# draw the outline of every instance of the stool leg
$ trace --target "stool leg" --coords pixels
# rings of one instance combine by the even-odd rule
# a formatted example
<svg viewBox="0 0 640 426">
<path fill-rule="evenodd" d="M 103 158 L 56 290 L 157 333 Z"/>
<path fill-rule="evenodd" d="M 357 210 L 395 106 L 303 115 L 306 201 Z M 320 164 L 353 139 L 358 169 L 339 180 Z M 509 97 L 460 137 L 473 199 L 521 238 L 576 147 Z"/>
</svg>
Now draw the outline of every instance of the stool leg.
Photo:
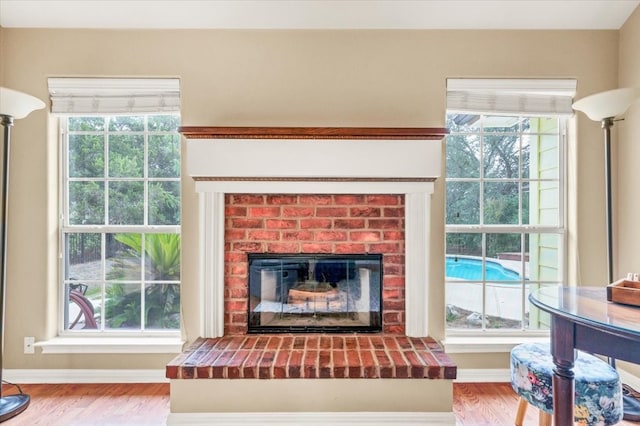
<svg viewBox="0 0 640 426">
<path fill-rule="evenodd" d="M 523 424 L 525 414 L 527 409 L 528 403 L 524 398 L 520 397 L 519 400 L 518 407 L 516 415 L 515 424 L 515 426 L 522 426 Z"/>
<path fill-rule="evenodd" d="M 549 413 L 539 410 L 539 426 L 551 426 L 552 422 L 552 415 Z"/>
</svg>

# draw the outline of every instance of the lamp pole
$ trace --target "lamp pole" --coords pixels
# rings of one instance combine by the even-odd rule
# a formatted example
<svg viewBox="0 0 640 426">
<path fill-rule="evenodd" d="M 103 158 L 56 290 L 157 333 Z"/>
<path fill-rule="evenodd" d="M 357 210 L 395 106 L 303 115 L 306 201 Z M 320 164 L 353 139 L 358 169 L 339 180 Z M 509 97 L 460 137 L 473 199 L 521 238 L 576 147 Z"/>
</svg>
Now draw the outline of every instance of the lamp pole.
<svg viewBox="0 0 640 426">
<path fill-rule="evenodd" d="M 608 283 L 612 283 L 614 281 L 613 270 L 613 236 L 612 213 L 612 193 L 611 170 L 611 128 L 614 123 L 614 117 L 608 117 L 601 120 L 601 126 L 604 130 L 605 164 L 606 187 L 605 191 L 606 197 L 606 221 L 607 231 L 606 235 L 607 241 L 607 261 Z"/>
</svg>

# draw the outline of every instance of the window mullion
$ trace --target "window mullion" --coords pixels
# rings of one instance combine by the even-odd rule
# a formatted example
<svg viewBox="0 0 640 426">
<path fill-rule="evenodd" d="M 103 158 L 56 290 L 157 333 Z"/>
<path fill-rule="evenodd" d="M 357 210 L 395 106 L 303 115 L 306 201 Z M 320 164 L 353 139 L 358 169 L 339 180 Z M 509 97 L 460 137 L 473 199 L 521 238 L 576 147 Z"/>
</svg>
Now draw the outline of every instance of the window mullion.
<svg viewBox="0 0 640 426">
<path fill-rule="evenodd" d="M 559 216 L 558 220 L 560 221 L 559 226 L 564 229 L 566 226 L 566 216 L 567 202 L 566 198 L 567 190 L 567 179 L 568 175 L 567 158 L 567 124 L 566 120 L 560 120 L 559 127 L 559 153 L 558 151 L 559 159 L 559 163 L 565 165 L 559 174 L 558 178 L 559 198 L 558 202 L 559 206 Z"/>
<path fill-rule="evenodd" d="M 145 290 L 146 280 L 146 252 L 145 248 L 147 243 L 146 244 L 146 239 L 147 235 L 143 233 L 141 236 L 142 245 L 141 254 L 140 252 L 141 260 L 141 276 L 139 277 L 140 281 L 139 285 L 140 289 L 141 306 L 140 309 L 140 323 L 141 329 L 143 332 L 146 328 L 145 314 L 146 310 L 146 294 Z"/>
<path fill-rule="evenodd" d="M 487 271 L 486 262 L 486 233 L 483 233 L 481 238 L 482 256 L 482 280 L 481 284 L 482 288 L 482 298 L 481 296 L 482 303 L 481 307 L 482 319 L 482 329 L 485 330 L 487 329 L 486 299 L 487 287 L 487 279 L 486 275 Z"/>
<path fill-rule="evenodd" d="M 109 132 L 110 118 L 105 116 L 104 125 L 104 167 L 103 171 L 104 181 L 103 185 L 104 195 L 104 223 L 105 225 L 109 224 L 109 195 L 111 190 L 111 186 L 109 180 L 109 163 L 110 165 L 109 146 L 110 142 L 109 137 Z"/>
<path fill-rule="evenodd" d="M 485 162 L 484 153 L 485 141 L 484 124 L 484 120 L 485 116 L 483 114 L 481 117 L 481 123 L 479 139 L 480 141 L 480 147 L 479 152 L 480 156 L 479 173 L 479 224 L 482 225 L 484 224 L 484 182 L 485 184 L 484 167 Z"/>
<path fill-rule="evenodd" d="M 521 245 L 521 260 L 520 264 L 521 272 L 521 280 L 520 284 L 521 290 L 521 296 L 520 300 L 521 308 L 521 329 L 525 329 L 529 328 L 527 323 L 525 315 L 526 311 L 526 304 L 527 300 L 526 295 L 526 286 L 527 288 L 526 279 L 526 249 L 525 251 L 527 238 L 525 233 L 521 233 L 520 237 Z"/>
<path fill-rule="evenodd" d="M 148 215 L 149 211 L 149 185 L 148 162 L 148 145 L 149 141 L 148 122 L 148 117 L 145 117 L 144 124 L 145 131 L 143 138 L 143 159 L 144 157 L 143 166 L 143 204 L 144 202 L 143 221 L 144 225 L 149 225 L 149 219 Z"/>
<path fill-rule="evenodd" d="M 86 233 L 145 233 L 149 234 L 160 233 L 180 233 L 180 225 L 167 225 L 146 227 L 139 225 L 67 225 L 61 228 L 63 232 Z"/>
<path fill-rule="evenodd" d="M 104 331 L 106 327 L 106 304 L 107 300 L 106 289 L 107 282 L 106 281 L 106 275 L 107 271 L 106 266 L 107 253 L 106 240 L 106 233 L 101 233 L 101 254 L 102 252 L 100 263 L 101 261 L 101 277 L 102 281 L 100 287 L 101 303 L 103 308 L 101 311 L 100 319 L 100 323 L 98 327 L 100 331 Z"/>
<path fill-rule="evenodd" d="M 518 122 L 519 122 L 517 138 L 518 138 L 518 175 L 517 179 L 518 185 L 518 224 L 523 225 L 524 214 L 523 207 L 523 198 L 524 194 L 523 189 L 523 164 L 522 160 L 523 154 L 523 147 L 522 143 L 523 133 L 523 124 L 524 118 L 520 116 Z"/>
<path fill-rule="evenodd" d="M 449 233 L 482 233 L 486 232 L 495 233 L 515 233 L 524 232 L 532 234 L 551 233 L 562 234 L 565 232 L 563 228 L 552 226 L 539 226 L 523 225 L 525 226 L 509 225 L 445 225 L 445 231 Z"/>
</svg>

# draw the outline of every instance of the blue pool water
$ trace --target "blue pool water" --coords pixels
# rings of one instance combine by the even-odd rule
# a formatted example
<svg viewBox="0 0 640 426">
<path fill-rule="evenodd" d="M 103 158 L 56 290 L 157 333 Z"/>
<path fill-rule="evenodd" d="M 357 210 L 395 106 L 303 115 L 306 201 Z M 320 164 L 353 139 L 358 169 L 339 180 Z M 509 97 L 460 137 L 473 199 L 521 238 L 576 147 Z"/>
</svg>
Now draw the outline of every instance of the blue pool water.
<svg viewBox="0 0 640 426">
<path fill-rule="evenodd" d="M 482 261 L 479 259 L 468 258 L 453 256 L 446 256 L 446 277 L 449 278 L 478 281 L 483 279 L 482 274 Z M 485 263 L 486 275 L 485 279 L 488 281 L 501 281 L 520 280 L 520 275 L 516 272 L 503 267 L 499 263 L 487 260 Z"/>
</svg>

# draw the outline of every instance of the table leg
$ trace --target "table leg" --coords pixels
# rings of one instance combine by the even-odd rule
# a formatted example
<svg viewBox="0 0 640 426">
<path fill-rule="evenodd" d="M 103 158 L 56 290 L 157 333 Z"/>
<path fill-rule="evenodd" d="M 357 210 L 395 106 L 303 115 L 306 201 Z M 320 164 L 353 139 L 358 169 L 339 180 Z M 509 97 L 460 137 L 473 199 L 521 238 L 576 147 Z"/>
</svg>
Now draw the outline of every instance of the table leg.
<svg viewBox="0 0 640 426">
<path fill-rule="evenodd" d="M 573 369 L 575 356 L 574 323 L 552 315 L 551 328 L 551 350 L 555 367 L 554 369 L 553 384 L 554 425 L 558 426 L 572 426 L 574 418 L 573 412 L 574 404 L 575 385 Z"/>
</svg>

